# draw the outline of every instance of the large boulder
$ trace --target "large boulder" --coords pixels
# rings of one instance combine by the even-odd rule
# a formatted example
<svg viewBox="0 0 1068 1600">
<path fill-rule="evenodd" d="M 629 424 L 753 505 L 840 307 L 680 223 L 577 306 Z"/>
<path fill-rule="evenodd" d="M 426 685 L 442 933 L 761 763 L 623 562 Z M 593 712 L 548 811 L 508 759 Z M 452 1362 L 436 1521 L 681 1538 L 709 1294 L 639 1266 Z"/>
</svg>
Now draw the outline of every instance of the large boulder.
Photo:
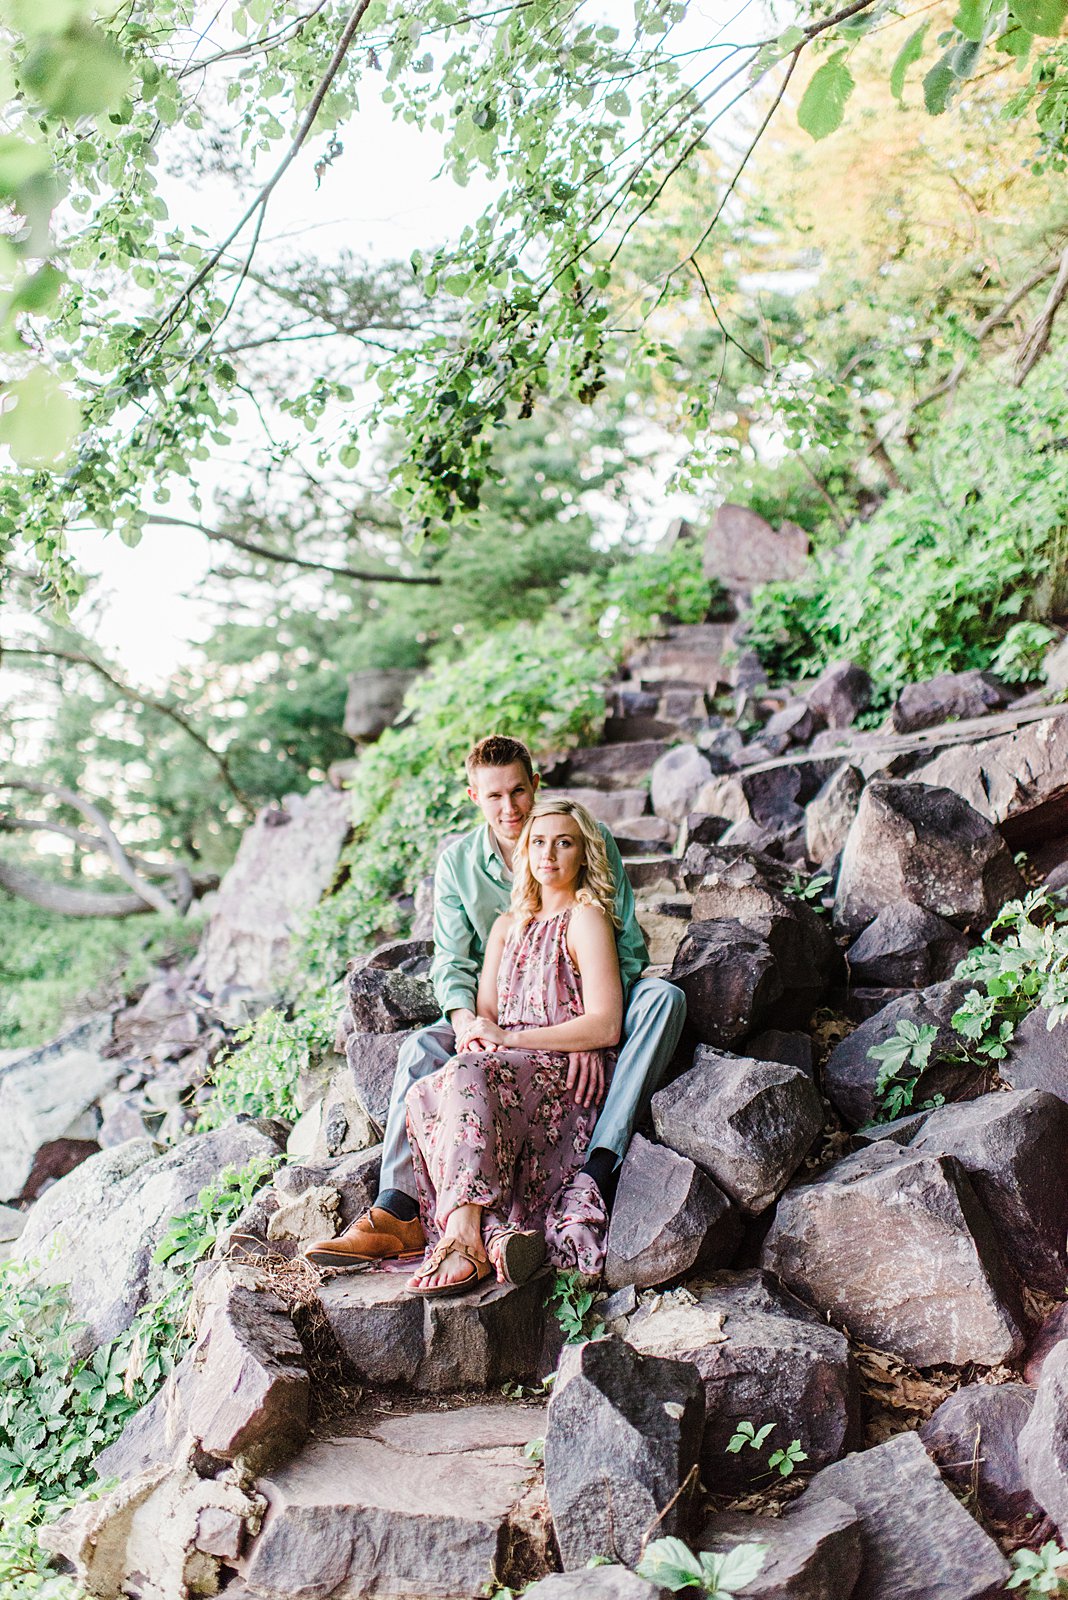
<svg viewBox="0 0 1068 1600">
<path fill-rule="evenodd" d="M 366 961 L 352 965 L 346 983 L 348 1008 L 358 1034 L 403 1033 L 429 1024 L 441 1015 L 428 979 L 399 970 L 375 966 Z"/>
<path fill-rule="evenodd" d="M 34 1177 L 60 1176 L 94 1151 L 99 1119 L 85 1115 L 115 1083 L 123 1070 L 122 1063 L 103 1055 L 110 1033 L 110 1016 L 98 1016 L 81 1023 L 47 1044 L 24 1053 L 17 1052 L 0 1066 L 0 1200 L 34 1199 L 38 1186 Z M 53 1158 L 63 1156 L 63 1149 L 73 1144 L 58 1173 Z"/>
<path fill-rule="evenodd" d="M 643 1356 L 620 1339 L 608 1337 L 565 1348 L 549 1404 L 545 1443 L 545 1484 L 563 1568 L 581 1568 L 594 1556 L 605 1555 L 631 1566 L 639 1559 L 645 1530 L 654 1525 L 663 1536 L 687 1531 L 704 1421 L 704 1401 L 700 1376 L 690 1363 Z"/>
<path fill-rule="evenodd" d="M 510 1380 L 533 1378 L 537 1370 L 542 1349 L 544 1279 L 534 1279 L 518 1289 L 489 1279 L 482 1288 L 463 1296 L 426 1299 L 408 1294 L 405 1273 L 337 1274 L 319 1287 L 319 1301 L 337 1346 L 348 1367 L 362 1381 L 371 1385 L 400 1385 L 421 1393 L 444 1393 L 461 1389 L 488 1389 Z"/>
<path fill-rule="evenodd" d="M 812 1079 L 800 1068 L 731 1055 L 703 1046 L 697 1050 L 694 1067 L 653 1095 L 652 1118 L 659 1140 L 701 1167 L 743 1210 L 755 1214 L 767 1209 L 784 1189 L 823 1126 L 823 1110 Z"/>
<path fill-rule="evenodd" d="M 191 972 L 206 992 L 215 996 L 232 987 L 263 994 L 277 991 L 289 969 L 291 939 L 298 925 L 330 885 L 350 826 L 351 796 L 323 785 L 302 796 L 287 796 L 282 804 L 268 807 L 244 834 L 234 863 L 223 879 Z"/>
<path fill-rule="evenodd" d="M 808 859 L 820 865 L 831 865 L 841 853 L 856 815 L 864 785 L 863 774 L 847 762 L 834 771 L 805 808 L 805 846 Z"/>
<path fill-rule="evenodd" d="M 1045 1007 L 1038 1007 L 1029 1013 L 1016 1026 L 1007 1058 L 998 1065 L 999 1076 L 1013 1088 L 1045 1090 L 1068 1103 L 1068 1025 L 1062 1022 L 1050 1027 L 1051 1014 Z"/>
<path fill-rule="evenodd" d="M 990 1222 L 960 1165 L 952 1159 L 881 1142 L 860 1150 L 838 1162 L 813 1183 L 789 1190 L 780 1200 L 760 1261 L 802 1299 L 850 1329 L 851 1334 L 918 1366 L 972 1362 L 989 1367 L 1014 1358 L 1024 1347 L 1024 1322 L 1017 1287 Z"/>
<path fill-rule="evenodd" d="M 707 1519 L 697 1542 L 698 1549 L 725 1553 L 741 1544 L 760 1544 L 766 1548 L 760 1574 L 743 1588 L 744 1600 L 851 1600 L 864 1559 L 858 1513 L 852 1506 L 829 1497 L 813 1503 L 803 1497 L 778 1516 L 718 1512 Z"/>
<path fill-rule="evenodd" d="M 699 1266 L 724 1266 L 730 1262 L 741 1240 L 741 1221 L 725 1194 L 691 1161 L 664 1146 L 654 1144 L 635 1133 L 622 1166 L 607 1239 L 605 1282 L 612 1289 L 631 1284 L 638 1289 L 665 1283 Z"/>
<path fill-rule="evenodd" d="M 479 1594 L 491 1574 L 502 1584 L 516 1586 L 548 1570 L 548 1527 L 535 1464 L 524 1448 L 545 1430 L 545 1412 L 537 1407 L 497 1404 L 460 1410 L 374 1417 L 355 1432 L 321 1436 L 289 1463 L 260 1482 L 270 1506 L 261 1531 L 239 1563 L 249 1596 L 259 1600 L 321 1599 L 333 1595 L 419 1596 L 423 1600 L 447 1600 Z"/>
<path fill-rule="evenodd" d="M 765 855 L 721 846 L 706 850 L 699 881 L 693 883 L 695 920 L 734 919 L 766 940 L 777 957 L 785 988 L 818 995 L 839 962 L 831 930 L 813 907 L 796 894 L 797 875 Z"/>
<path fill-rule="evenodd" d="M 801 1502 L 806 1508 L 831 1499 L 853 1506 L 859 1517 L 864 1560 L 855 1594 L 865 1600 L 991 1600 L 1000 1595 L 1011 1570 L 1003 1554 L 947 1487 L 916 1434 L 906 1431 L 875 1447 L 852 1455 L 823 1469 L 811 1482 Z"/>
<path fill-rule="evenodd" d="M 375 741 L 394 722 L 402 709 L 407 691 L 418 675 L 416 671 L 400 668 L 377 668 L 349 675 L 343 723 L 345 733 L 358 744 Z"/>
<path fill-rule="evenodd" d="M 650 771 L 670 750 L 664 739 L 636 739 L 616 742 L 574 751 L 566 759 L 566 773 L 568 782 L 580 785 L 607 789 L 640 787 L 649 777 Z"/>
<path fill-rule="evenodd" d="M 652 810 L 658 816 L 679 824 L 692 809 L 695 798 L 710 777 L 712 770 L 707 758 L 692 745 L 682 744 L 666 751 L 652 765 L 650 777 L 650 790 Z"/>
<path fill-rule="evenodd" d="M 860 1442 L 859 1388 L 845 1337 L 761 1272 L 752 1270 L 741 1273 L 722 1273 L 689 1284 L 689 1291 L 640 1308 L 630 1320 L 626 1339 L 643 1354 L 694 1363 L 702 1378 L 707 1413 L 702 1448 L 702 1475 L 707 1488 L 715 1494 L 739 1493 L 766 1479 L 768 1454 L 798 1438 L 808 1457 L 808 1470 L 827 1464 Z M 740 1421 L 776 1425 L 764 1451 L 728 1452 L 728 1444 Z"/>
<path fill-rule="evenodd" d="M 998 737 L 947 748 L 915 773 L 919 781 L 953 790 L 996 826 L 1012 850 L 1027 849 L 1068 833 L 1068 718 L 1062 708 L 1045 718 Z"/>
<path fill-rule="evenodd" d="M 1068 1302 L 1060 1302 L 1041 1322 L 1028 1347 L 1023 1367 L 1023 1376 L 1028 1385 L 1037 1386 L 1046 1359 L 1057 1346 L 1068 1339 Z"/>
<path fill-rule="evenodd" d="M 869 1052 L 894 1037 L 901 1022 L 936 1029 L 927 1067 L 918 1077 L 912 1097 L 917 1108 L 937 1094 L 952 1100 L 980 1092 L 987 1080 L 987 1071 L 960 1059 L 960 1041 L 950 1022 L 970 987 L 964 982 L 946 982 L 888 1001 L 833 1049 L 824 1068 L 824 1090 L 838 1111 L 853 1127 L 871 1121 L 881 1109 L 875 1088 L 881 1065 Z"/>
<path fill-rule="evenodd" d="M 1026 1383 L 999 1384 L 968 1384 L 950 1395 L 920 1429 L 920 1438 L 948 1481 L 962 1494 L 974 1493 L 983 1515 L 1006 1524 L 1041 1514 L 1029 1488 L 1019 1455 L 1018 1438 L 1032 1411 L 1036 1394 Z"/>
<path fill-rule="evenodd" d="M 809 536 L 792 522 L 784 522 L 777 532 L 759 513 L 740 505 L 724 503 L 717 510 L 706 534 L 702 561 L 704 573 L 727 589 L 745 591 L 763 583 L 793 579 L 801 575 L 808 558 Z"/>
<path fill-rule="evenodd" d="M 1061 1296 L 1068 1281 L 1068 1188 L 1063 1179 L 1068 1166 L 1068 1105 L 1052 1095 L 1034 1090 L 984 1095 L 975 1101 L 933 1110 L 910 1142 L 912 1149 L 952 1156 L 963 1167 L 1001 1242 L 1005 1254 L 1027 1287 Z"/>
<path fill-rule="evenodd" d="M 1038 1503 L 1056 1523 L 1062 1540 L 1068 1539 L 1068 1343 L 1060 1342 L 1047 1356 L 1043 1364 L 1033 1408 L 1018 1437 L 1019 1452 L 1028 1485 Z"/>
<path fill-rule="evenodd" d="M 729 1048 L 776 1019 L 784 989 L 778 965 L 766 941 L 733 919 L 691 922 L 675 953 L 669 978 L 686 994 L 688 1026 L 703 1043 Z"/>
<path fill-rule="evenodd" d="M 139 1310 L 162 1292 L 169 1280 L 168 1268 L 153 1263 L 153 1252 L 172 1217 L 193 1208 L 201 1189 L 213 1182 L 227 1165 L 243 1168 L 255 1158 L 274 1157 L 280 1150 L 281 1131 L 275 1123 L 246 1121 L 194 1136 L 162 1154 L 150 1140 L 135 1140 L 93 1156 L 56 1184 L 35 1204 L 13 1255 L 32 1266 L 35 1279 L 43 1283 L 66 1284 L 74 1315 L 83 1325 L 75 1341 L 79 1355 L 88 1352 L 128 1328 Z"/>
<path fill-rule="evenodd" d="M 872 681 L 869 675 L 853 662 L 845 661 L 830 665 L 804 696 L 808 704 L 830 730 L 852 726 L 858 715 L 870 705 L 872 690 Z"/>
<path fill-rule="evenodd" d="M 852 944 L 846 957 L 851 981 L 863 986 L 886 987 L 922 987 L 950 979 L 970 947 L 968 940 L 955 926 L 920 906 L 903 900 L 885 906 Z"/>
<path fill-rule="evenodd" d="M 943 673 L 931 679 L 908 685 L 901 692 L 891 711 L 891 720 L 896 733 L 908 733 L 938 725 L 951 719 L 958 720 L 974 718 L 1005 707 L 1015 698 L 1014 692 L 989 672 L 973 669 L 956 673 Z"/>
<path fill-rule="evenodd" d="M 835 922 L 845 933 L 858 934 L 887 906 L 903 900 L 921 906 L 961 928 L 982 929 L 1007 900 L 1023 893 L 1024 885 L 1002 836 L 987 820 L 952 791 L 918 782 L 871 782 L 864 791 L 842 854 L 835 900 Z"/>
</svg>

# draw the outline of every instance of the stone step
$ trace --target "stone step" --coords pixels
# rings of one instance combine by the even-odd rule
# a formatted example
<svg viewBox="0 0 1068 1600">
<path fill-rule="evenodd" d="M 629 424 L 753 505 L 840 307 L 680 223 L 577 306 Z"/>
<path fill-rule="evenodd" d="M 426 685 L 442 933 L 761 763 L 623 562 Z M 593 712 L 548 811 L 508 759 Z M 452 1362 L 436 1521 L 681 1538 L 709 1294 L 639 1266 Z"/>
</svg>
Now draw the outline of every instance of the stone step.
<svg viewBox="0 0 1068 1600">
<path fill-rule="evenodd" d="M 688 731 L 683 725 L 653 716 L 610 716 L 605 721 L 603 735 L 606 743 L 630 743 L 645 740 L 667 739 Z"/>
<path fill-rule="evenodd" d="M 554 783 L 545 793 L 545 799 L 569 798 L 585 806 L 596 819 L 611 827 L 616 824 L 645 814 L 648 808 L 648 791 L 643 788 L 628 788 L 607 790 L 578 786 L 561 786 Z"/>
<path fill-rule="evenodd" d="M 575 785 L 610 790 L 640 787 L 647 779 L 651 768 L 669 747 L 667 741 L 649 739 L 630 742 L 616 742 L 575 751 L 567 761 L 567 781 Z"/>
<path fill-rule="evenodd" d="M 489 1282 L 480 1290 L 463 1296 L 428 1299 L 410 1295 L 405 1288 L 408 1272 L 337 1273 L 321 1285 L 318 1297 L 343 1358 L 359 1380 L 375 1386 L 402 1385 L 415 1393 L 440 1393 L 465 1389 L 489 1389 L 509 1380 L 531 1380 L 541 1367 L 546 1321 L 544 1297 L 551 1280 L 546 1274 L 519 1288 Z"/>
<path fill-rule="evenodd" d="M 525 1446 L 546 1433 L 546 1407 L 514 1403 L 464 1406 L 454 1400 L 447 1409 L 422 1408 L 391 1416 L 373 1402 L 317 1440 L 257 1485 L 270 1504 L 261 1530 L 237 1564 L 246 1596 L 274 1600 L 292 1596 L 422 1597 L 426 1600 L 464 1600 L 487 1592 L 489 1584 L 521 1586 L 554 1566 L 541 1466 L 525 1453 Z"/>
<path fill-rule="evenodd" d="M 664 895 L 673 895 L 682 885 L 681 862 L 662 854 L 649 854 L 645 855 L 625 857 L 623 861 L 624 869 L 628 879 L 635 891 L 662 885 Z"/>
<path fill-rule="evenodd" d="M 652 815 L 629 819 L 613 828 L 613 834 L 622 854 L 637 855 L 672 849 L 677 838 L 678 828 L 670 820 Z"/>
<path fill-rule="evenodd" d="M 722 658 L 731 634 L 731 626 L 724 624 L 706 624 L 670 630 L 665 638 L 655 641 L 633 658 L 629 664 L 632 674 L 639 678 L 644 688 L 651 679 L 672 680 L 686 679 L 704 689 L 713 689 L 727 680 Z"/>
</svg>

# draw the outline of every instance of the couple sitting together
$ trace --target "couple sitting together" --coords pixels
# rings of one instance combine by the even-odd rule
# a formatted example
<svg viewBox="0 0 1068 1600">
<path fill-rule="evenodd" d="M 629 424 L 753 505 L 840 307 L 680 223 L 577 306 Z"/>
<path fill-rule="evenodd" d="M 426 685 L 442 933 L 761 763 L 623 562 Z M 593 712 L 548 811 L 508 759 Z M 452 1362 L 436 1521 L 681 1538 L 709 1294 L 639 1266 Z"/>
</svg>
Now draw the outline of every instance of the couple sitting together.
<svg viewBox="0 0 1068 1600">
<path fill-rule="evenodd" d="M 433 989 L 444 1016 L 406 1040 L 400 1051 L 384 1137 L 380 1189 L 375 1204 L 336 1239 L 312 1244 L 305 1253 L 316 1265 L 340 1269 L 423 1256 L 408 1288 L 421 1296 L 456 1295 L 495 1277 L 502 1282 L 523 1282 L 547 1260 L 594 1278 L 603 1267 L 608 1212 L 629 1139 L 677 1045 L 685 1014 L 684 995 L 667 981 L 639 977 L 648 957 L 618 849 L 607 828 L 571 799 L 537 800 L 538 779 L 526 746 L 508 737 L 481 740 L 467 756 L 468 793 L 485 823 L 448 846 L 439 860 L 435 879 Z"/>
</svg>

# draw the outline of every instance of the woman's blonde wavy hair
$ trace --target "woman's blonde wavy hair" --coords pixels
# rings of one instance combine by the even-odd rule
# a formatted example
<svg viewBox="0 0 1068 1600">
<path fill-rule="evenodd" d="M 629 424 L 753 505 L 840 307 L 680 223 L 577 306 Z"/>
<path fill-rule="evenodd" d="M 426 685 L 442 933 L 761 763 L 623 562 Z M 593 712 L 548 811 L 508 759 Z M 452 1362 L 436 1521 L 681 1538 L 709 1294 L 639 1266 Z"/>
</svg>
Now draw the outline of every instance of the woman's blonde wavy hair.
<svg viewBox="0 0 1068 1600">
<path fill-rule="evenodd" d="M 584 848 L 584 859 L 576 889 L 576 899 L 581 904 L 601 905 L 616 929 L 622 926 L 614 905 L 616 890 L 603 837 L 594 818 L 584 806 L 568 798 L 546 798 L 535 803 L 514 848 L 511 909 L 523 923 L 529 922 L 542 909 L 541 886 L 534 877 L 529 864 L 529 840 L 533 824 L 539 818 L 551 815 L 571 816 L 579 826 Z"/>
</svg>

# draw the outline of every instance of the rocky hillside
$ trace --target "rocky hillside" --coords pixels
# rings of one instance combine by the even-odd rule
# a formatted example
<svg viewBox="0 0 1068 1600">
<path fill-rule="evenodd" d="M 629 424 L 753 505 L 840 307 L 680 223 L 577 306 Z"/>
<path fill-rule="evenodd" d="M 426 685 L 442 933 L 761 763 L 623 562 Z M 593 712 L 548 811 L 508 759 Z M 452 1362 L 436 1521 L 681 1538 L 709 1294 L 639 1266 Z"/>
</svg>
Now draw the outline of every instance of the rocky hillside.
<svg viewBox="0 0 1068 1600">
<path fill-rule="evenodd" d="M 38 1282 L 67 1282 L 85 1354 L 132 1327 L 164 1281 L 159 1238 L 225 1165 L 272 1157 L 274 1175 L 225 1226 L 196 1275 L 190 1348 L 166 1383 L 95 1464 L 108 1487 L 42 1535 L 90 1594 L 102 1597 L 476 1597 L 495 1585 L 547 1597 L 655 1597 L 658 1583 L 632 1573 L 648 1544 L 678 1534 L 697 1553 L 765 1546 L 760 1572 L 736 1591 L 753 1600 L 977 1600 L 1003 1592 L 1015 1548 L 1068 1539 L 1068 1040 L 1068 942 L 1056 893 L 1068 879 L 1068 717 L 1055 658 L 1046 690 L 1021 697 L 985 672 L 949 675 L 905 689 L 882 727 L 857 729 L 872 688 L 860 667 L 841 661 L 814 683 L 772 690 L 745 645 L 742 622 L 672 628 L 637 655 L 611 693 L 604 743 L 546 764 L 549 785 L 583 800 L 618 837 L 656 966 L 686 991 L 690 1019 L 678 1055 L 624 1164 L 610 1231 L 604 1294 L 546 1280 L 439 1303 L 405 1297 L 405 1273 L 319 1274 L 299 1259 L 302 1243 L 345 1226 L 375 1194 L 379 1139 L 399 1044 L 436 1013 L 427 979 L 431 884 L 419 890 L 413 934 L 352 963 L 334 1057 L 307 1065 L 295 1126 L 247 1119 L 191 1133 L 214 1052 L 279 987 L 293 921 L 328 887 L 346 833 L 346 797 L 328 788 L 258 819 L 222 889 L 197 962 L 154 983 L 134 1005 L 0 1071 L 0 1166 L 7 1232 Z M 797 531 L 762 527 L 733 586 L 798 560 Z M 719 527 L 708 542 L 718 577 L 730 577 L 732 540 Z"/>
</svg>

